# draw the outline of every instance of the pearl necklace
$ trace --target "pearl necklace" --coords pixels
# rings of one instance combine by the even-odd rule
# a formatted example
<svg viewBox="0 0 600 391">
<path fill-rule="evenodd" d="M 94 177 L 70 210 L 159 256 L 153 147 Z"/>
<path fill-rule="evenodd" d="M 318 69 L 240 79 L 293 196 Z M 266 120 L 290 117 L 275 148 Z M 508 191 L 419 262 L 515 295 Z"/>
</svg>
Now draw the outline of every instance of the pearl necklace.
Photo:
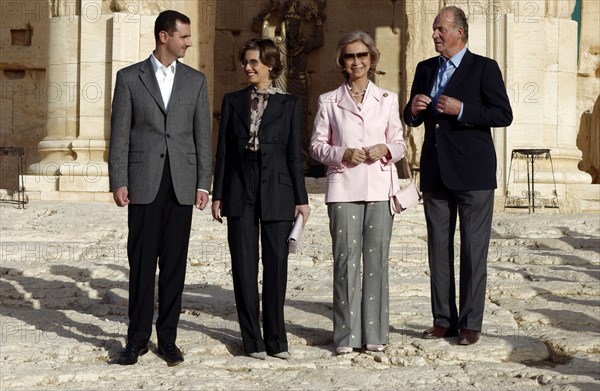
<svg viewBox="0 0 600 391">
<path fill-rule="evenodd" d="M 357 91 L 355 93 L 349 83 L 347 83 L 348 88 L 350 91 L 351 96 L 354 98 L 361 98 L 366 92 L 367 88 L 366 87 L 361 91 L 363 92 Z M 368 87 L 368 84 L 367 85 Z"/>
</svg>

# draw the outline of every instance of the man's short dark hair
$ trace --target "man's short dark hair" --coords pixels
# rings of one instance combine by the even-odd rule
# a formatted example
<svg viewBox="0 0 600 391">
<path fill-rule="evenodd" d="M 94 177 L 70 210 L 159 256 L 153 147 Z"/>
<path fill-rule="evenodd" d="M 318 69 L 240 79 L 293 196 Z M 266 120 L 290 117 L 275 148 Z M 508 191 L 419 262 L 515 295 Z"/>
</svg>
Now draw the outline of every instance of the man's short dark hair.
<svg viewBox="0 0 600 391">
<path fill-rule="evenodd" d="M 189 25 L 191 23 L 189 18 L 185 15 L 177 11 L 171 10 L 165 10 L 159 14 L 155 22 L 154 29 L 154 34 L 156 43 L 160 40 L 159 36 L 161 31 L 166 31 L 170 37 L 176 30 L 176 22 L 179 21 L 183 24 Z"/>
</svg>

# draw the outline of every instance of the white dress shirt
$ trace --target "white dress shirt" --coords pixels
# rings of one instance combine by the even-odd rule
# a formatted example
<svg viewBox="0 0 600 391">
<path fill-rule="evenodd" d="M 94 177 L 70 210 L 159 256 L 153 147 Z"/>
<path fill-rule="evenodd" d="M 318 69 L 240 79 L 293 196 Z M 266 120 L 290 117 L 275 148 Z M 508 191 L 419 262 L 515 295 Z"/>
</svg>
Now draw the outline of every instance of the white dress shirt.
<svg viewBox="0 0 600 391">
<path fill-rule="evenodd" d="M 164 66 L 153 54 L 151 55 L 153 68 L 156 76 L 163 100 L 164 105 L 165 109 L 168 108 L 168 105 L 173 87 L 177 61 L 173 61 L 170 65 Z"/>
</svg>

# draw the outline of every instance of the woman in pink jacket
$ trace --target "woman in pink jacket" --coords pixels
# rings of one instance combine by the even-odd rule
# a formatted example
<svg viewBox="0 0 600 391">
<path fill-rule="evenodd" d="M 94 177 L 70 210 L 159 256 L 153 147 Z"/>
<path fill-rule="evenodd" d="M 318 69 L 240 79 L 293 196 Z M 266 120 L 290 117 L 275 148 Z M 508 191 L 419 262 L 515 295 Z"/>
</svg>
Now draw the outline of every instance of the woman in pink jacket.
<svg viewBox="0 0 600 391">
<path fill-rule="evenodd" d="M 330 222 L 334 262 L 334 291 L 333 304 L 334 342 L 337 354 L 345 354 L 363 346 L 372 351 L 382 351 L 389 340 L 389 317 L 388 258 L 393 219 L 389 206 L 391 180 L 398 181 L 394 164 L 405 155 L 406 145 L 403 139 L 403 130 L 399 115 L 398 97 L 395 93 L 380 88 L 368 79 L 374 74 L 379 55 L 373 39 L 365 32 L 358 30 L 344 35 L 337 44 L 336 62 L 345 79 L 341 86 L 319 97 L 319 107 L 315 119 L 310 148 L 311 155 L 327 167 L 326 200 Z M 364 262 L 361 284 L 361 254 Z"/>
</svg>

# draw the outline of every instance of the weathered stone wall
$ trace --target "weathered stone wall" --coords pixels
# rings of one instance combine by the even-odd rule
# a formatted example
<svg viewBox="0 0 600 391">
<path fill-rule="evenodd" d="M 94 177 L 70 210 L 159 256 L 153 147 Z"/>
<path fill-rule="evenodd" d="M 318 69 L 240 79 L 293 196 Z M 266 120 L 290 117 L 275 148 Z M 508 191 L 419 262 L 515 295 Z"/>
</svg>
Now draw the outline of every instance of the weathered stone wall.
<svg viewBox="0 0 600 391">
<path fill-rule="evenodd" d="M 0 146 L 22 147 L 25 151 L 25 166 L 39 160 L 37 145 L 45 136 L 46 102 L 50 99 L 56 99 L 58 95 L 63 93 L 61 86 L 46 82 L 46 64 L 48 52 L 49 15 L 47 1 L 41 0 L 5 0 L 0 3 Z M 0 187 L 14 188 L 16 181 L 14 163 L 9 163 L 0 154 L 0 166 L 2 170 L 0 177 Z"/>
<path fill-rule="evenodd" d="M 382 54 L 376 78 L 377 85 L 399 92 L 400 66 L 402 60 L 400 53 L 402 39 L 401 18 L 402 13 L 399 5 L 387 0 L 366 1 L 328 0 L 323 12 L 327 17 L 323 23 L 324 37 L 324 45 L 310 52 L 307 66 L 308 92 L 308 109 L 307 132 L 312 131 L 312 124 L 317 105 L 317 99 L 320 94 L 338 87 L 343 81 L 343 77 L 335 65 L 334 55 L 339 38 L 345 33 L 355 29 L 362 29 L 371 35 L 376 41 L 378 47 Z M 248 39 L 261 37 L 261 24 L 253 25 L 253 21 L 271 2 L 264 0 L 219 0 L 217 4 L 214 57 L 215 61 L 215 88 L 214 92 L 215 111 L 218 116 L 223 95 L 227 92 L 235 91 L 247 86 L 246 77 L 237 59 L 238 48 Z M 315 31 L 315 23 L 306 21 L 301 26 L 301 34 L 308 39 Z M 280 29 L 281 15 L 273 14 L 269 20 L 271 27 Z M 214 134 L 216 138 L 218 121 L 214 121 Z M 304 0 L 299 3 L 305 6 L 310 1 Z"/>
<path fill-rule="evenodd" d="M 577 118 L 580 118 L 578 141 L 577 145 L 582 151 L 582 160 L 578 168 L 589 173 L 593 179 L 593 183 L 600 183 L 600 93 L 600 2 L 593 0 L 584 0 L 582 4 L 582 17 L 580 29 L 579 60 L 577 90 Z"/>
<path fill-rule="evenodd" d="M 2 93 L 0 124 L 1 145 L 23 146 L 26 151 L 26 164 L 32 172 L 39 162 L 51 162 L 48 166 L 56 168 L 50 175 L 73 173 L 73 162 L 85 171 L 91 163 L 100 167 L 103 177 L 109 134 L 110 105 L 115 72 L 122 67 L 147 57 L 154 46 L 152 28 L 155 15 L 167 8 L 180 10 L 191 18 L 194 46 L 188 51 L 184 62 L 205 72 L 208 77 L 214 124 L 213 133 L 216 137 L 221 100 L 224 93 L 244 88 L 247 80 L 237 60 L 238 47 L 248 39 L 262 36 L 261 23 L 268 22 L 271 34 L 281 28 L 281 14 L 255 20 L 268 6 L 285 1 L 260 0 L 147 1 L 127 0 L 6 0 L 1 2 L 0 33 L 0 78 Z M 431 24 L 440 7 L 451 3 L 462 7 L 470 18 L 470 50 L 496 59 L 500 65 L 515 112 L 515 121 L 511 127 L 493 131 L 499 159 L 499 184 L 504 184 L 510 148 L 539 144 L 552 148 L 561 183 L 589 183 L 589 175 L 576 169 L 587 170 L 595 179 L 593 145 L 577 143 L 575 139 L 593 139 L 594 121 L 584 120 L 598 98 L 600 87 L 600 1 L 583 0 L 578 64 L 576 47 L 577 25 L 570 19 L 576 0 L 461 0 L 452 2 L 443 0 L 328 0 L 323 12 L 327 17 L 323 24 L 324 44 L 310 52 L 306 69 L 308 88 L 306 132 L 310 132 L 319 94 L 336 88 L 343 80 L 333 58 L 338 39 L 349 30 L 363 29 L 373 36 L 382 54 L 375 80 L 378 85 L 399 93 L 401 107 L 406 103 L 417 62 L 436 54 L 431 44 Z M 406 128 L 410 163 L 418 164 L 423 128 Z M 103 191 L 105 181 L 92 186 L 63 178 L 63 184 L 48 186 L 48 190 Z M 315 20 L 304 20 L 300 33 L 307 39 L 315 32 Z M 90 100 L 85 88 L 92 84 L 101 86 L 100 99 Z M 541 178 L 551 178 L 548 169 Z M 300 0 L 304 6 L 313 0 Z"/>
</svg>

